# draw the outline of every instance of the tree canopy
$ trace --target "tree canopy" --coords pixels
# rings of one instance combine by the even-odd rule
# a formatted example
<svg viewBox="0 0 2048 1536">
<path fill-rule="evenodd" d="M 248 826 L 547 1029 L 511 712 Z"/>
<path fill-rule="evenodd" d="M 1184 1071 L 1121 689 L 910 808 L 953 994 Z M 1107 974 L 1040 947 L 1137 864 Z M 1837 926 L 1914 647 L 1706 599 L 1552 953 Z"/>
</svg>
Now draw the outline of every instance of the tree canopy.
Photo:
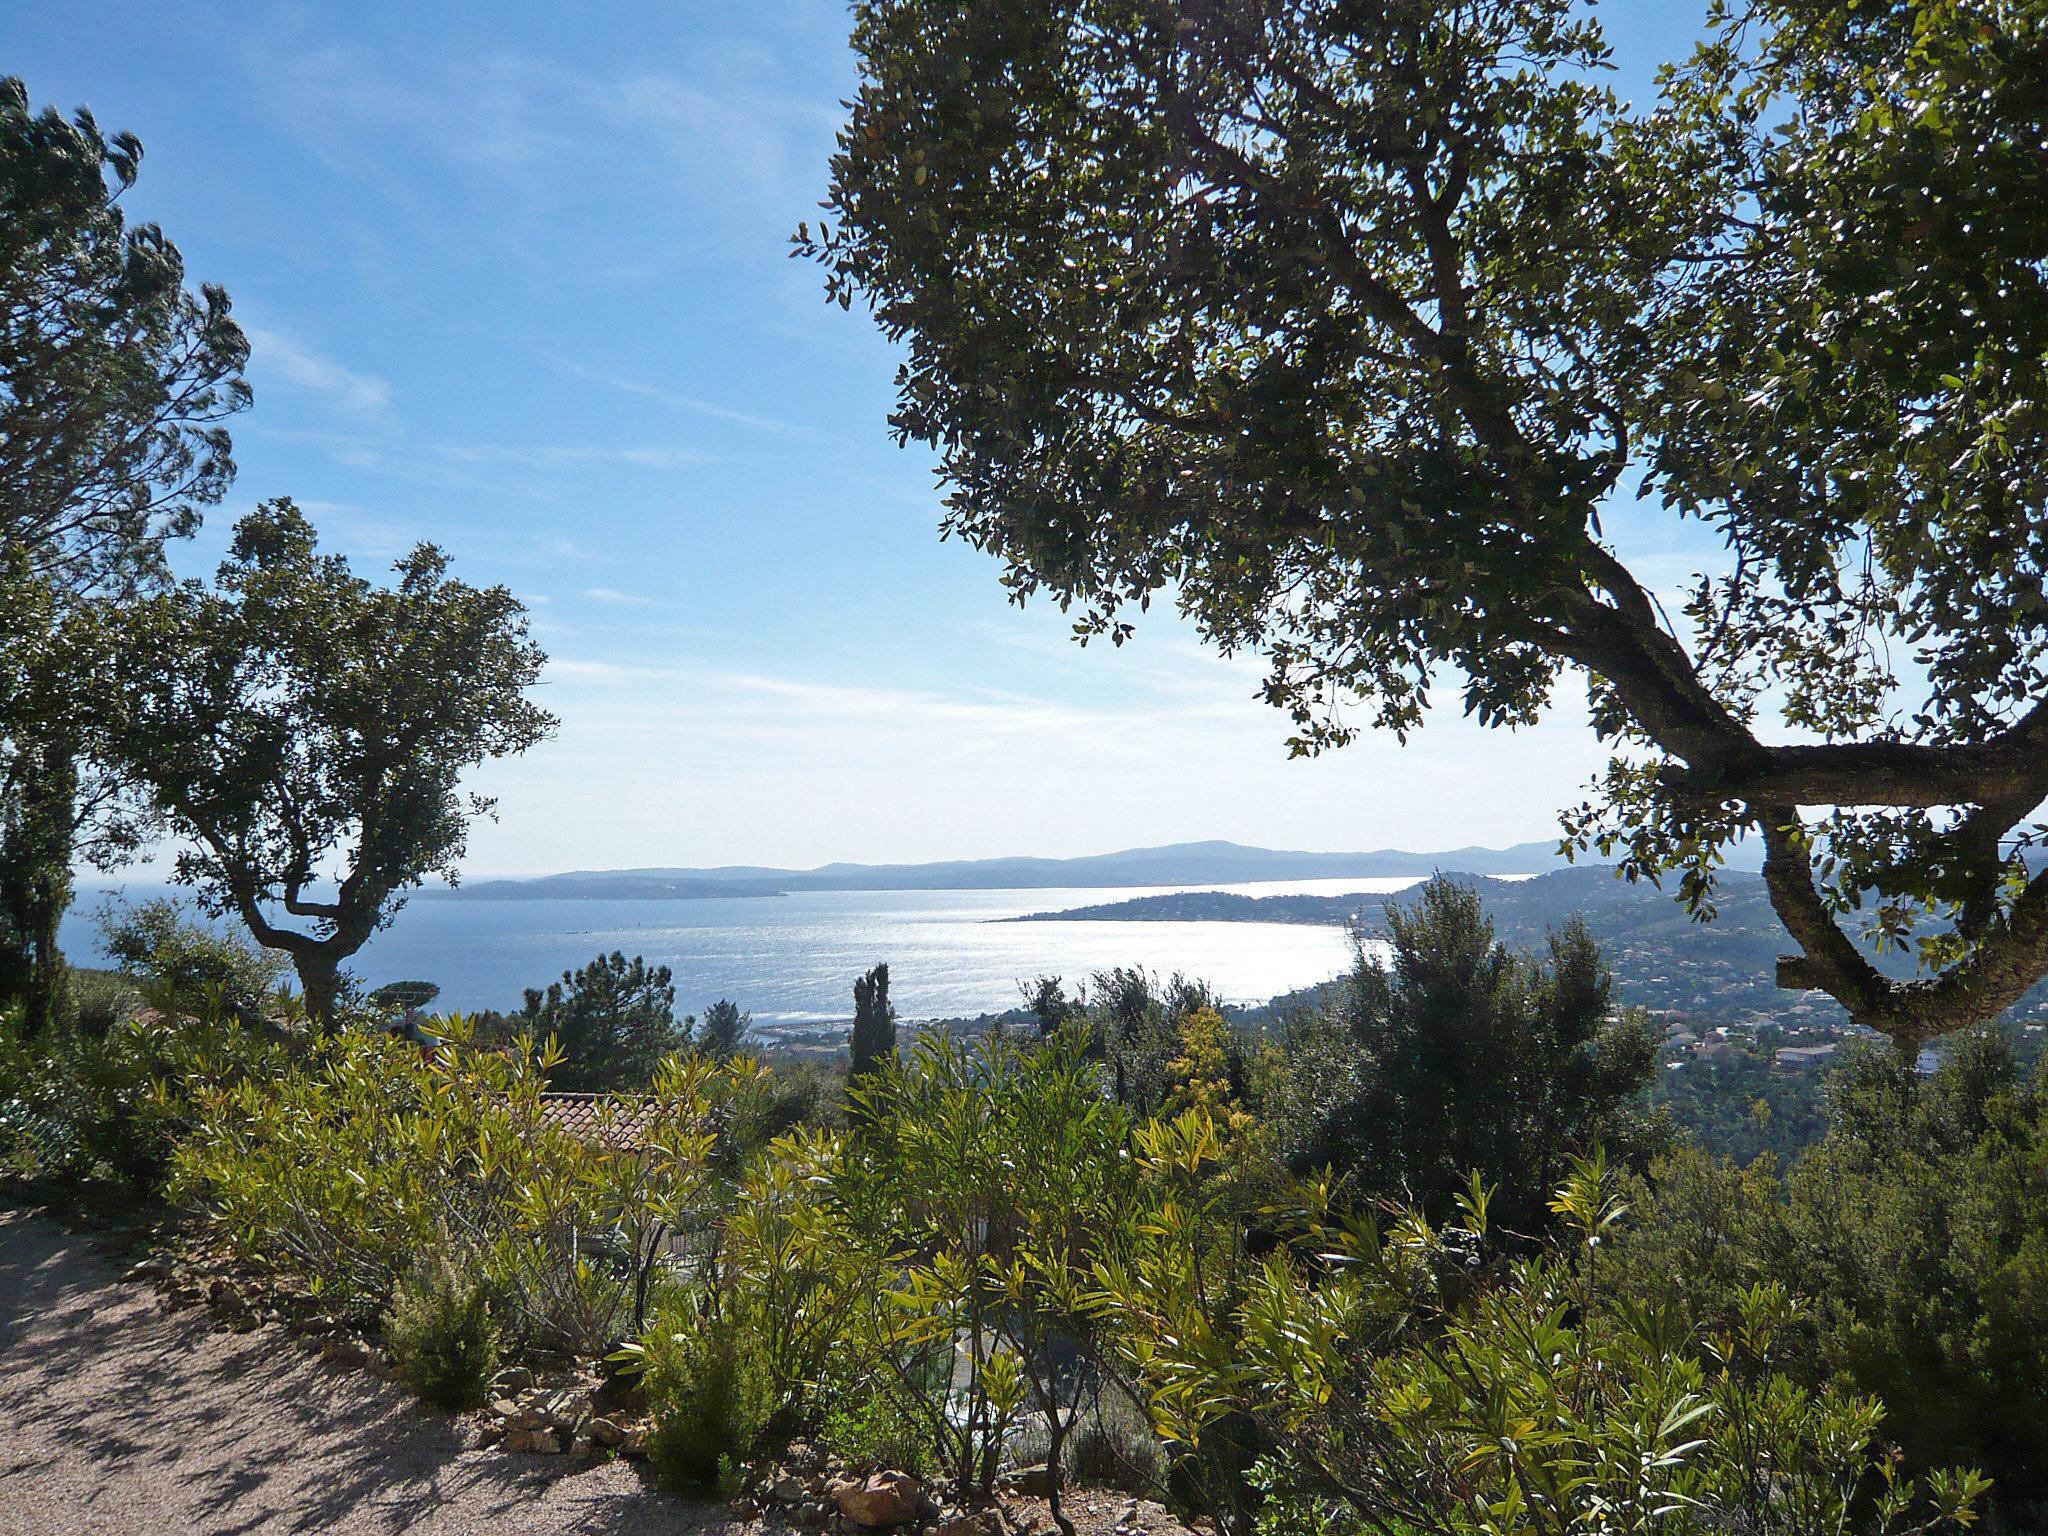
<svg viewBox="0 0 2048 1536">
<path fill-rule="evenodd" d="M 2048 16 L 2014 0 L 1716 4 L 1706 41 L 1636 107 L 1608 87 L 1609 48 L 1589 7 L 1567 0 L 1155 4 L 1152 0 L 861 0 L 852 32 L 861 78 L 834 160 L 824 226 L 798 232 L 842 305 L 862 297 L 905 350 L 893 426 L 940 456 L 948 531 L 1000 557 L 1016 598 L 1043 592 L 1076 609 L 1080 634 L 1123 637 L 1133 608 L 1166 593 L 1222 648 L 1260 650 L 1301 752 L 1341 743 L 1359 720 L 1406 733 L 1445 686 L 1488 725 L 1535 721 L 1567 670 L 1583 674 L 1616 762 L 1568 830 L 1643 876 L 1681 869 L 1683 896 L 1704 914 L 1725 844 L 1760 835 L 1774 904 L 1802 952 L 1780 966 L 1784 985 L 1822 988 L 1903 1048 L 2004 1008 L 2048 969 L 2048 876 L 2028 873 L 2026 819 L 2048 794 L 2048 415 L 2048 162 L 2040 154 Z M 1628 563 L 1615 509 L 1630 499 L 1717 535 L 1725 550 L 1673 615 Z M 1859 948 L 1857 927 L 1919 946 L 1926 974 L 1892 981 Z"/>
<path fill-rule="evenodd" d="M 855 1015 L 850 1036 L 850 1075 L 856 1078 L 876 1072 L 896 1055 L 896 1011 L 889 999 L 889 968 L 881 962 L 854 982 Z"/>
<path fill-rule="evenodd" d="M 598 957 L 544 989 L 526 989 L 523 1009 L 513 1022 L 540 1042 L 552 1037 L 560 1046 L 564 1059 L 551 1070 L 550 1083 L 557 1089 L 587 1091 L 647 1086 L 662 1060 L 683 1045 L 684 1035 L 675 1018 L 673 976 L 668 966 L 648 966 L 640 955 L 628 961 L 621 951 Z"/>
<path fill-rule="evenodd" d="M 249 403 L 242 373 L 249 349 L 220 287 L 187 290 L 182 256 L 155 224 L 127 225 L 117 200 L 136 180 L 143 150 L 133 134 L 105 135 L 87 110 L 66 121 L 53 107 L 33 112 L 21 80 L 0 78 L 0 549 L 15 563 L 75 590 L 118 587 L 161 574 L 163 541 L 192 532 L 200 506 L 218 501 L 235 473 L 224 419 Z"/>
<path fill-rule="evenodd" d="M 455 879 L 472 817 L 491 811 L 489 800 L 460 791 L 460 774 L 486 760 L 523 751 L 552 731 L 554 719 L 527 698 L 545 658 L 527 636 L 524 610 L 504 587 L 476 588 L 449 575 L 446 555 L 424 543 L 396 563 L 396 585 L 382 588 L 355 574 L 343 557 L 319 554 L 314 529 L 287 499 L 245 515 L 212 588 L 191 581 L 136 606 L 114 662 L 115 753 L 188 845 L 175 869 L 209 910 L 235 912 L 260 942 L 291 955 L 315 1017 L 328 1017 L 337 994 L 339 966 L 397 911 L 409 890 L 435 874 Z"/>
<path fill-rule="evenodd" d="M 107 865 L 133 849 L 143 829 L 124 813 L 120 781 L 105 777 L 93 749 L 100 722 L 92 700 L 108 628 L 100 606 L 164 578 L 163 545 L 195 529 L 201 506 L 219 501 L 235 473 L 225 419 L 248 404 L 247 344 L 219 287 L 188 291 L 181 254 L 154 224 L 128 225 L 118 201 L 137 178 L 142 148 L 132 134 L 106 136 L 89 112 L 33 111 L 20 80 L 0 78 L 0 994 L 22 994 L 31 1034 L 62 1014 L 64 969 L 56 932 L 70 901 L 73 854 Z"/>
</svg>

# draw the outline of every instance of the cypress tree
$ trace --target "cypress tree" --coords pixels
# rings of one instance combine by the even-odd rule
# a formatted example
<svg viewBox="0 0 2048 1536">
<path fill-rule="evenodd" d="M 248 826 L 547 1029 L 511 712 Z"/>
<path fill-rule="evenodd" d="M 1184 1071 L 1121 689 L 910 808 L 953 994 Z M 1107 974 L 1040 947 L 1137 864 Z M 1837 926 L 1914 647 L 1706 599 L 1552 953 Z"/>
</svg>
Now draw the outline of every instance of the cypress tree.
<svg viewBox="0 0 2048 1536">
<path fill-rule="evenodd" d="M 896 1050 L 896 1014 L 889 1000 L 889 976 L 887 963 L 881 963 L 854 982 L 855 1014 L 851 1039 L 851 1076 L 858 1077 L 876 1070 L 886 1061 L 894 1058 Z"/>
</svg>

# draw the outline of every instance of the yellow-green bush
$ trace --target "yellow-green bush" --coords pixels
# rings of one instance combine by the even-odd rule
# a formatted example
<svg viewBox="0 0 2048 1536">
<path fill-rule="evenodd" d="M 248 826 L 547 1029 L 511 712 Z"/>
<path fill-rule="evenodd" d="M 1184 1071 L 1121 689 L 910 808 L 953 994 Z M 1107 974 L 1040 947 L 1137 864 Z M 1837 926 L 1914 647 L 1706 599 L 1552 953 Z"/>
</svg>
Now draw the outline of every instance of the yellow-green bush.
<svg viewBox="0 0 2048 1536">
<path fill-rule="evenodd" d="M 508 1337 L 521 1345 L 568 1353 L 601 1354 L 635 1331 L 673 1234 L 693 1230 L 721 1205 L 719 1147 L 740 1128 L 756 1070 L 749 1062 L 668 1061 L 644 1098 L 607 1100 L 600 1106 L 601 1134 L 586 1141 L 547 1121 L 540 1106 L 549 1056 L 529 1041 L 503 1053 L 470 1050 L 460 1021 L 449 1022 L 450 1042 L 430 1051 L 388 1036 L 348 1031 L 321 1039 L 306 1062 L 265 1081 L 246 1080 L 202 1097 L 202 1124 L 179 1148 L 175 1185 L 251 1263 L 294 1270 L 340 1311 L 366 1317 L 378 1313 L 421 1253 L 442 1251 L 483 1286 Z M 636 1114 L 638 1136 L 629 1147 L 610 1134 Z"/>
</svg>

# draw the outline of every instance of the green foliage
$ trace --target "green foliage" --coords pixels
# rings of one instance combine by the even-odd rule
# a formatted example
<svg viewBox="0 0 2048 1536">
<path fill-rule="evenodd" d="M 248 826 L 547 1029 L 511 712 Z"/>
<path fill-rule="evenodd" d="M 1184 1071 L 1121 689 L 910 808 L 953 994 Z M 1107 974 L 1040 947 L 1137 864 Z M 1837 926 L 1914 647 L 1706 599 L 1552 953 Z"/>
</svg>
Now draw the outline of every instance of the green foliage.
<svg viewBox="0 0 2048 1536">
<path fill-rule="evenodd" d="M 1202 1012 L 1218 1013 L 1222 1002 L 1203 984 L 1176 973 L 1162 984 L 1153 974 L 1134 967 L 1118 967 L 1096 973 L 1091 979 L 1094 997 L 1084 1016 L 1092 1033 L 1091 1048 L 1108 1062 L 1117 1099 L 1140 1115 L 1159 1114 L 1184 1078 L 1175 1066 L 1187 1046 L 1183 1028 L 1191 1017 Z M 1227 1029 L 1214 1039 L 1224 1052 L 1223 1069 L 1234 1088 L 1243 1086 L 1243 1044 Z"/>
<path fill-rule="evenodd" d="M 318 1041 L 308 1061 L 265 1081 L 250 1080 L 200 1096 L 200 1125 L 177 1149 L 175 1187 L 249 1263 L 297 1272 L 339 1311 L 367 1319 L 381 1312 L 422 1253 L 441 1252 L 483 1286 L 510 1343 L 566 1353 L 603 1354 L 638 1327 L 671 1235 L 695 1229 L 716 1205 L 729 1138 L 744 1135 L 756 1072 L 745 1062 L 722 1067 L 693 1058 L 665 1062 L 643 1097 L 603 1101 L 596 1135 L 579 1139 L 546 1119 L 539 1100 L 552 1059 L 530 1041 L 504 1053 L 468 1050 L 465 1021 L 450 1019 L 450 1043 L 427 1051 L 382 1033 L 343 1032 Z"/>
<path fill-rule="evenodd" d="M 608 1090 L 642 1085 L 651 1079 L 658 1063 L 684 1045 L 685 1037 L 673 1014 L 674 987 L 668 966 L 648 967 L 641 956 L 628 961 L 620 951 L 601 956 L 543 990 L 527 989 L 517 1028 L 538 1040 L 554 1039 L 560 1047 L 560 1059 L 551 1072 L 552 1086 L 564 1090 Z"/>
<path fill-rule="evenodd" d="M 1661 1300 L 1703 1330 L 1726 1329 L 1742 1287 L 1772 1280 L 1808 1300 L 1788 1367 L 1810 1385 L 1831 1382 L 1884 1399 L 1888 1428 L 1917 1468 L 1961 1457 L 1983 1466 L 1999 1482 L 1999 1505 L 2010 1514 L 2048 1500 L 2038 1452 L 2048 1430 L 2048 1093 L 2020 1076 L 2008 1044 L 1987 1034 L 1958 1037 L 1941 1069 L 1924 1082 L 1886 1050 L 1855 1052 L 1830 1081 L 1829 1130 L 1777 1188 L 1769 1175 L 1698 1157 L 1679 1158 L 1655 1171 L 1643 1223 L 1620 1247 L 1626 1289 Z"/>
<path fill-rule="evenodd" d="M 398 1284 L 385 1326 L 393 1357 L 406 1383 L 423 1398 L 441 1407 L 458 1410 L 478 1407 L 486 1397 L 499 1363 L 499 1331 L 483 1288 L 442 1253 Z"/>
<path fill-rule="evenodd" d="M 136 180 L 143 150 L 133 134 L 106 135 L 84 109 L 67 122 L 52 107 L 33 112 L 23 82 L 8 77 L 0 86 L 0 303 L 12 320 L 0 336 L 0 445 L 0 549 L 75 591 L 124 586 L 160 573 L 164 540 L 188 535 L 197 525 L 197 506 L 218 502 L 235 472 L 223 419 L 247 405 L 250 391 L 240 376 L 249 350 L 219 287 L 188 293 L 181 255 L 155 225 L 128 225 L 116 201 Z"/>
<path fill-rule="evenodd" d="M 1618 750 L 1595 803 L 1567 820 L 1572 841 L 1618 852 L 1638 875 L 1681 869 L 1680 895 L 1705 913 L 1725 845 L 1752 834 L 1769 846 L 1772 902 L 1803 951 L 1786 975 L 1908 1045 L 2000 1011 L 2048 971 L 2048 883 L 2015 852 L 2048 788 L 2048 612 L 2038 600 L 2047 487 L 2048 175 L 2038 152 L 2042 28 L 2031 6 L 1995 0 L 1899 5 L 1783 0 L 1712 6 L 1704 48 L 1665 71 L 1641 108 L 1612 91 L 1599 12 L 1574 0 L 1164 7 L 1137 0 L 860 0 L 852 24 L 859 79 L 833 161 L 824 225 L 797 232 L 841 305 L 864 299 L 904 358 L 891 425 L 938 457 L 949 532 L 999 557 L 1010 593 L 1074 607 L 1076 634 L 1124 639 L 1136 611 L 1165 592 L 1216 646 L 1264 652 L 1269 700 L 1291 712 L 1298 752 L 1344 742 L 1361 725 L 1412 731 L 1446 678 L 1485 725 L 1534 721 L 1567 673 L 1591 676 L 1594 729 Z M 1676 624 L 1604 534 L 1603 509 L 1637 495 L 1717 529 L 1729 553 L 1699 576 Z M 1865 918 L 1942 973 L 1926 987 L 1884 977 L 1846 939 Z"/>
<path fill-rule="evenodd" d="M 870 1353 L 873 1384 L 924 1425 L 949 1476 L 962 1487 L 988 1491 L 1007 1435 L 1028 1411 L 1045 1427 L 1054 1466 L 1080 1416 L 1101 1336 L 1092 1300 L 1094 1264 L 1121 1233 L 1132 1180 L 1129 1118 L 1106 1098 L 1081 1034 L 1072 1031 L 1037 1049 L 989 1036 L 970 1049 L 936 1033 L 923 1035 L 910 1059 L 860 1079 L 852 1090 L 855 1132 L 838 1144 L 832 1195 L 857 1273 L 871 1270 L 883 1282 L 847 1286 L 855 1326 Z"/>
<path fill-rule="evenodd" d="M 110 904 L 100 913 L 101 940 L 108 954 L 137 982 L 149 1004 L 163 1013 L 190 1017 L 216 1009 L 246 1022 L 261 1018 L 284 976 L 287 961 L 201 919 L 178 901 L 160 898 L 129 906 Z"/>
<path fill-rule="evenodd" d="M 857 1471 L 899 1469 L 920 1477 L 928 1474 L 934 1462 L 932 1438 L 926 1426 L 894 1397 L 884 1394 L 868 1394 L 851 1385 L 823 1396 L 818 1435 L 819 1445 Z"/>
<path fill-rule="evenodd" d="M 200 1124 L 203 1099 L 230 1084 L 267 1078 L 278 1066 L 276 1048 L 249 1035 L 231 1016 L 209 1011 L 189 1020 L 129 1018 L 99 1035 L 77 1030 L 48 1031 L 30 1040 L 0 1016 L 0 1169 L 30 1179 L 73 1182 L 114 1181 L 153 1193 L 163 1187 L 177 1143 Z"/>
<path fill-rule="evenodd" d="M 407 980 L 388 983 L 371 991 L 365 1000 L 373 1007 L 395 1011 L 407 1018 L 426 1009 L 440 995 L 439 984 L 425 981 Z"/>
<path fill-rule="evenodd" d="M 1438 876 L 1409 908 L 1387 906 L 1392 952 L 1390 966 L 1361 945 L 1358 965 L 1334 1010 L 1296 1033 L 1292 1078 L 1281 1114 L 1296 1167 L 1332 1166 L 1357 1178 L 1365 1195 L 1414 1198 L 1434 1219 L 1447 1213 L 1470 1172 L 1477 1171 L 1495 1191 L 1498 1222 L 1508 1230 L 1531 1234 L 1544 1228 L 1549 1194 L 1569 1159 L 1601 1142 L 1625 1145 L 1649 1140 L 1638 1102 L 1654 1071 L 1654 1045 L 1645 1019 L 1615 1013 L 1612 977 L 1582 922 L 1553 934 L 1544 960 L 1518 955 L 1499 945 L 1474 890 Z"/>
<path fill-rule="evenodd" d="M 756 1449 L 776 1409 L 771 1370 L 760 1349 L 760 1341 L 736 1313 L 707 1310 L 702 1297 L 680 1287 L 663 1294 L 650 1327 L 641 1337 L 636 1355 L 652 1421 L 650 1456 L 663 1475 L 680 1487 L 694 1489 L 716 1486 L 726 1470 L 746 1460 Z"/>
<path fill-rule="evenodd" d="M 1688 1060 L 1676 1070 L 1659 1070 L 1648 1099 L 1654 1111 L 1668 1115 L 1672 1129 L 1708 1153 L 1746 1164 L 1767 1153 L 1781 1166 L 1788 1166 L 1825 1132 L 1823 1071 L 1787 1071 L 1774 1065 L 1774 1045 L 1767 1039 L 1754 1049 L 1735 1048 Z"/>
<path fill-rule="evenodd" d="M 1810 1393 L 1775 1369 L 1779 1341 L 1796 1323 L 1796 1309 L 1782 1286 L 1756 1286 L 1740 1297 L 1735 1328 L 1696 1353 L 1670 1315 L 1605 1291 L 1601 1255 L 1626 1213 L 1603 1163 L 1579 1164 L 1553 1202 L 1569 1242 L 1509 1265 L 1490 1246 L 1487 1189 L 1475 1181 L 1442 1227 L 1409 1210 L 1381 1225 L 1334 1218 L 1311 1189 L 1288 1241 L 1258 1264 L 1220 1336 L 1183 1331 L 1160 1298 L 1180 1294 L 1172 1243 L 1147 1244 L 1108 1286 L 1110 1303 L 1131 1313 L 1135 1359 L 1163 1434 L 1190 1446 L 1235 1417 L 1250 1418 L 1270 1448 L 1263 1484 L 1268 1528 L 1480 1532 L 1917 1530 L 1970 1519 L 1985 1487 L 1975 1473 L 1931 1473 L 1922 1486 L 1902 1477 L 1874 1441 L 1883 1411 L 1875 1402 L 1830 1388 Z"/>
<path fill-rule="evenodd" d="M 858 1078 L 872 1073 L 894 1059 L 896 1048 L 896 1013 L 889 999 L 889 973 L 887 963 L 881 963 L 855 981 L 854 985 L 855 1015 L 850 1038 L 851 1077 Z"/>
<path fill-rule="evenodd" d="M 143 996 L 126 977 L 97 970 L 80 970 L 73 968 L 70 974 L 69 989 L 72 1001 L 73 1025 L 80 1033 L 90 1037 L 103 1036 L 117 1026 L 135 1018 L 143 1006 Z"/>
<path fill-rule="evenodd" d="M 545 658 L 527 637 L 524 609 L 503 587 L 478 588 L 451 577 L 446 555 L 422 543 L 395 564 L 396 585 L 381 588 L 354 573 L 343 557 L 319 554 L 314 529 L 288 500 L 276 500 L 244 516 L 212 588 L 191 581 L 137 606 L 111 659 L 118 721 L 110 751 L 187 843 L 176 869 L 209 911 L 235 913 L 260 943 L 291 955 L 314 1018 L 331 1022 L 340 991 L 339 969 L 427 877 L 457 874 L 471 818 L 491 808 L 458 788 L 463 772 L 493 758 L 523 751 L 553 730 L 553 719 L 525 697 Z M 331 896 L 312 889 L 332 878 Z"/>
<path fill-rule="evenodd" d="M 692 1036 L 692 1047 L 705 1054 L 721 1058 L 735 1055 L 746 1047 L 751 1033 L 751 1015 L 740 1010 L 736 1003 L 722 999 L 707 1007 Z"/>
<path fill-rule="evenodd" d="M 196 529 L 200 507 L 219 501 L 235 473 L 224 420 L 248 404 L 247 345 L 219 288 L 188 292 L 181 255 L 157 226 L 127 223 L 118 200 L 137 178 L 142 147 L 130 133 L 107 136 L 85 109 L 66 120 L 53 107 L 33 111 L 21 80 L 0 79 L 0 357 L 0 997 L 22 997 L 28 1033 L 41 1033 L 65 1020 L 67 972 L 57 945 L 58 926 L 71 900 L 73 856 L 106 866 L 133 848 L 141 831 L 110 779 L 83 759 L 100 747 L 109 607 L 165 578 L 164 544 Z"/>
</svg>

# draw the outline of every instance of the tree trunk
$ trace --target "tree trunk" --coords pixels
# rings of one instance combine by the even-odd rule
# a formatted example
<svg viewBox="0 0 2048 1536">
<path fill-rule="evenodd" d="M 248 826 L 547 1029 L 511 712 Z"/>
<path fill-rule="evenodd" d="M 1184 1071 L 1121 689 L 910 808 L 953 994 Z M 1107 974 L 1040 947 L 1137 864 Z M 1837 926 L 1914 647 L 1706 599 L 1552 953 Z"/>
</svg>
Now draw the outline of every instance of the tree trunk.
<svg viewBox="0 0 2048 1536">
<path fill-rule="evenodd" d="M 0 893 L 18 950 L 16 962 L 24 1008 L 23 1033 L 31 1039 L 59 1025 L 68 1011 L 69 974 L 59 943 L 59 927 L 73 897 L 71 870 L 77 771 L 68 751 L 46 742 L 23 745 L 19 759 L 16 793 L 7 809 L 4 833 L 4 867 L 0 867 Z"/>
<path fill-rule="evenodd" d="M 330 955 L 318 952 L 302 952 L 294 955 L 295 968 L 300 980 L 306 1011 L 315 1026 L 324 1030 L 332 1027 L 341 992 L 339 961 Z"/>
</svg>

